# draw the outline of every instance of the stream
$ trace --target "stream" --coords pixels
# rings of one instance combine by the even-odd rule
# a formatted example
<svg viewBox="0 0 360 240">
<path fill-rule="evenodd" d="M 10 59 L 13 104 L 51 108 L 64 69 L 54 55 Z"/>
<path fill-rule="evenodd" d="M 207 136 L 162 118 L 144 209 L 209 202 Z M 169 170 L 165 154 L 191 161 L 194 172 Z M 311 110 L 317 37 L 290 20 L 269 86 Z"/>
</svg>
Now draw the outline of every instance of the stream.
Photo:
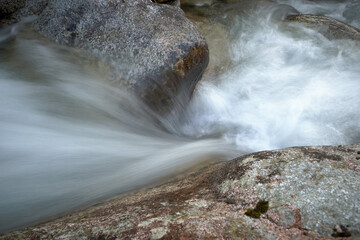
<svg viewBox="0 0 360 240">
<path fill-rule="evenodd" d="M 125 192 L 160 183 L 177 174 L 211 162 L 229 160 L 240 155 L 257 151 L 307 145 L 334 145 L 360 143 L 360 58 L 359 43 L 349 40 L 329 40 L 317 32 L 296 24 L 283 23 L 280 18 L 295 9 L 302 13 L 326 15 L 360 28 L 360 3 L 356 1 L 331 1 L 277 0 L 276 3 L 245 1 L 222 3 L 203 2 L 196 5 L 184 5 L 183 9 L 191 16 L 206 19 L 197 24 L 209 42 L 211 58 L 210 66 L 199 84 L 189 105 L 181 113 L 169 116 L 160 116 L 132 96 L 105 83 L 102 78 L 102 66 L 96 66 L 84 56 L 70 48 L 57 45 L 34 32 L 26 21 L 0 30 L 0 233 L 37 223 L 82 207 L 100 202 Z"/>
</svg>

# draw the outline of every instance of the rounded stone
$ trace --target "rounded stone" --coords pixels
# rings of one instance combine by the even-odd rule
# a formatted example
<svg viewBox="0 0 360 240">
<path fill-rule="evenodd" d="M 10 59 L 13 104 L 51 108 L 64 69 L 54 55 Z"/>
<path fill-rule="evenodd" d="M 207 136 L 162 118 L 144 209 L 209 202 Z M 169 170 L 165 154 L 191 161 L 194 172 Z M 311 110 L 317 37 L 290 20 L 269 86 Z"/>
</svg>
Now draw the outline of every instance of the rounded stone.
<svg viewBox="0 0 360 240">
<path fill-rule="evenodd" d="M 330 40 L 335 39 L 349 39 L 353 40 L 360 41 L 360 30 L 352 26 L 332 18 L 324 16 L 308 14 L 301 14 L 297 15 L 291 15 L 286 18 L 286 21 L 295 22 L 301 23 L 308 27 L 316 30 Z"/>
<path fill-rule="evenodd" d="M 43 35 L 59 43 L 83 49 L 107 63 L 112 70 L 109 76 L 112 85 L 128 90 L 143 100 L 152 108 L 160 112 L 167 112 L 178 105 L 182 106 L 189 100 L 197 82 L 201 77 L 209 61 L 209 54 L 207 44 L 195 25 L 188 20 L 182 10 L 178 7 L 166 4 L 161 4 L 148 0 L 140 0 L 126 1 L 114 0 L 104 1 L 98 0 L 92 1 L 80 0 L 76 1 L 68 0 L 59 1 L 49 0 L 48 5 L 33 25 L 35 29 Z"/>
</svg>

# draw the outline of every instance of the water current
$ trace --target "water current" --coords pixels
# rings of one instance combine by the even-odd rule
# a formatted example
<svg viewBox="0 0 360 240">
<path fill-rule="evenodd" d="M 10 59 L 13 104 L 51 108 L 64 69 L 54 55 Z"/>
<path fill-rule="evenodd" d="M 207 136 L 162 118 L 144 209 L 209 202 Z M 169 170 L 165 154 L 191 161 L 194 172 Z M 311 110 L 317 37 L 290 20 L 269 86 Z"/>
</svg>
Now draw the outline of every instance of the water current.
<svg viewBox="0 0 360 240">
<path fill-rule="evenodd" d="M 296 24 L 283 23 L 280 18 L 285 14 L 294 10 L 289 5 L 302 13 L 320 14 L 333 17 L 360 28 L 359 3 L 355 1 L 309 1 L 277 0 L 278 4 L 249 4 L 245 2 L 206 4 L 183 7 L 192 11 L 188 14 L 206 17 L 211 34 L 202 26 L 210 46 L 211 61 L 215 63 L 217 71 L 209 70 L 198 85 L 191 102 L 179 118 L 159 116 L 133 97 L 104 83 L 101 74 L 72 49 L 54 44 L 37 34 L 24 22 L 0 30 L 0 233 L 28 225 L 97 202 L 124 192 L 159 182 L 204 162 L 229 159 L 245 153 L 302 145 L 339 144 L 359 143 L 360 139 L 360 57 L 359 44 L 350 40 L 329 40 L 317 32 Z"/>
</svg>

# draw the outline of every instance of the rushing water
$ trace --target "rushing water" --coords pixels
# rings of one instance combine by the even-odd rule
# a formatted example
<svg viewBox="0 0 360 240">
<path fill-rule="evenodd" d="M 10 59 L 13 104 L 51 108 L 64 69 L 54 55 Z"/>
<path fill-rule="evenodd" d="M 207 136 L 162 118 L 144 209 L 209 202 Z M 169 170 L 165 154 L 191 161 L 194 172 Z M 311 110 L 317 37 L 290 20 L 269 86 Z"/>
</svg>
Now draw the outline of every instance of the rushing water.
<svg viewBox="0 0 360 240">
<path fill-rule="evenodd" d="M 88 68 L 82 59 L 70 49 L 53 44 L 28 29 L 21 30 L 22 24 L 0 30 L 0 232 L 11 230 L 132 189 L 138 188 L 178 173 L 202 162 L 217 159 L 227 159 L 245 152 L 299 145 L 342 144 L 360 142 L 360 66 L 359 43 L 343 40 L 330 41 L 318 33 L 295 24 L 285 24 L 273 17 L 279 10 L 288 11 L 293 9 L 267 5 L 242 7 L 237 9 L 238 5 L 215 4 L 198 6 L 198 11 L 207 11 L 209 20 L 222 24 L 228 33 L 227 55 L 230 64 L 220 67 L 218 75 L 207 74 L 198 86 L 192 101 L 180 119 L 158 116 L 134 98 L 103 83 L 101 75 Z M 320 13 L 335 17 L 340 14 L 348 23 L 356 23 L 360 20 L 348 12 L 353 9 L 354 1 L 329 2 L 319 1 L 314 9 L 309 1 L 279 1 L 282 4 L 289 4 L 304 13 Z"/>
</svg>

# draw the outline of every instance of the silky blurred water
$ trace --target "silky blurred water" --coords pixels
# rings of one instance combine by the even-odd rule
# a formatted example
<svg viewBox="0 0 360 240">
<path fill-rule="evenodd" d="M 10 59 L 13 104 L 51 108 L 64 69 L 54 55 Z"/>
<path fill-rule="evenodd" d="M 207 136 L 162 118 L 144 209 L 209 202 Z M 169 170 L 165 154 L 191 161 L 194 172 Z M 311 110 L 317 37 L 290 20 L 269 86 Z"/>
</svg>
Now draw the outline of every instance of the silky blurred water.
<svg viewBox="0 0 360 240">
<path fill-rule="evenodd" d="M 314 31 L 304 28 L 299 25 L 282 23 L 277 16 L 294 10 L 283 5 L 292 5 L 297 11 L 323 11 L 330 16 L 342 15 L 349 24 L 359 22 L 359 17 L 346 17 L 346 9 L 350 9 L 354 1 L 329 2 L 319 1 L 314 9 L 309 1 L 279 1 L 282 5 L 253 4 L 237 9 L 240 4 L 228 4 L 198 5 L 199 11 L 205 8 L 211 13 L 208 17 L 211 21 L 218 21 L 229 34 L 225 53 L 230 63 L 215 75 L 206 75 L 198 85 L 192 101 L 184 112 L 169 116 L 159 116 L 133 97 L 106 84 L 102 79 L 101 72 L 88 63 L 72 49 L 56 45 L 43 38 L 22 23 L 0 30 L 0 233 L 40 221 L 65 212 L 100 201 L 120 193 L 155 183 L 207 161 L 228 159 L 244 153 L 299 145 L 346 144 L 360 142 L 360 99 L 358 95 L 360 91 L 360 57 L 359 44 L 348 40 L 331 41 Z"/>
<path fill-rule="evenodd" d="M 159 117 L 136 99 L 121 91 L 113 88 L 104 83 L 94 75 L 84 71 L 82 58 L 74 56 L 70 49 L 53 45 L 28 29 L 8 43 L 4 48 L 0 49 L 0 153 L 0 231 L 7 231 L 77 207 L 96 202 L 122 192 L 142 187 L 178 173 L 202 162 L 217 159 L 225 159 L 235 155 L 230 145 L 219 139 L 194 140 L 169 133 L 165 129 L 173 124 L 170 118 Z"/>
</svg>

